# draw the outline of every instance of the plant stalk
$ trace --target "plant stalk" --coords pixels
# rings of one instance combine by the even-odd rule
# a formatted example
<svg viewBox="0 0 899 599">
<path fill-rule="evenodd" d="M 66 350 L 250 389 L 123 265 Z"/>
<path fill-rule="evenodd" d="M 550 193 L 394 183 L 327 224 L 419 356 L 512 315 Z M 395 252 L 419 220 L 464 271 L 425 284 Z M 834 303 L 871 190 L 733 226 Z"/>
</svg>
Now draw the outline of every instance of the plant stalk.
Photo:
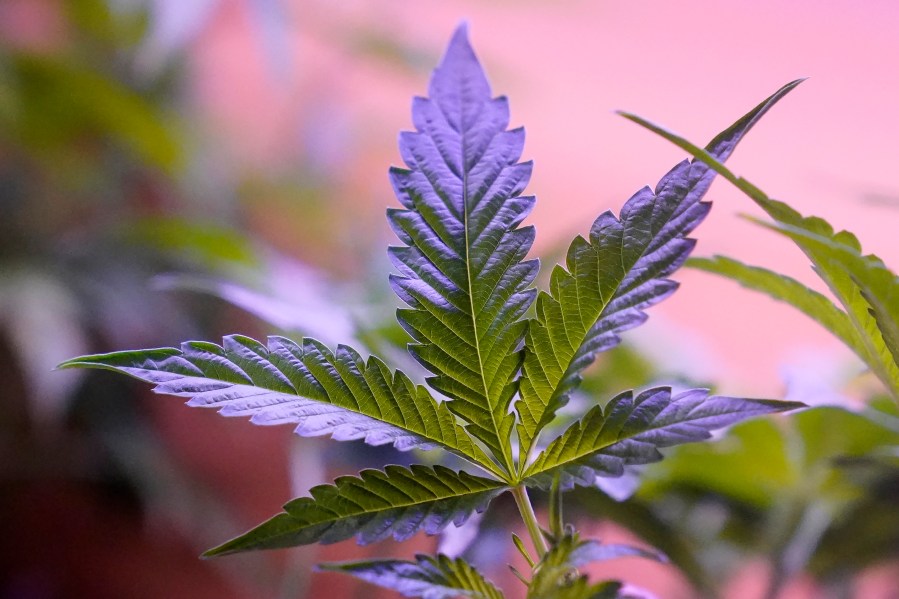
<svg viewBox="0 0 899 599">
<path fill-rule="evenodd" d="M 545 537 L 541 530 L 534 510 L 527 494 L 526 487 L 522 485 L 512 488 L 512 493 L 514 497 L 521 516 L 526 526 L 539 558 L 541 558 L 550 550 Z"/>
</svg>

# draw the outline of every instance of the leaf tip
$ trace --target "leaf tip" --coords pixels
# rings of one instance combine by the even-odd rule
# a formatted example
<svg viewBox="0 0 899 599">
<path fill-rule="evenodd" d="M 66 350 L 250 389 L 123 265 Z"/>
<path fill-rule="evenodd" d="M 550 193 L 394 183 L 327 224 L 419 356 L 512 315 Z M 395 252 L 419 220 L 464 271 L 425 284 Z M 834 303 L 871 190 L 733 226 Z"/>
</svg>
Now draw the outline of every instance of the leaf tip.
<svg viewBox="0 0 899 599">
<path fill-rule="evenodd" d="M 445 63 L 452 57 L 460 54 L 473 56 L 474 52 L 469 39 L 469 26 L 467 20 L 462 20 L 455 29 L 447 48 L 443 61 Z"/>
<path fill-rule="evenodd" d="M 102 367 L 102 363 L 95 360 L 96 356 L 79 356 L 63 361 L 52 368 L 52 371 L 57 371 L 78 368 Z"/>
<path fill-rule="evenodd" d="M 241 536 L 209 549 L 201 554 L 200 558 L 204 560 L 238 553 L 247 549 L 240 541 L 242 540 Z"/>
</svg>

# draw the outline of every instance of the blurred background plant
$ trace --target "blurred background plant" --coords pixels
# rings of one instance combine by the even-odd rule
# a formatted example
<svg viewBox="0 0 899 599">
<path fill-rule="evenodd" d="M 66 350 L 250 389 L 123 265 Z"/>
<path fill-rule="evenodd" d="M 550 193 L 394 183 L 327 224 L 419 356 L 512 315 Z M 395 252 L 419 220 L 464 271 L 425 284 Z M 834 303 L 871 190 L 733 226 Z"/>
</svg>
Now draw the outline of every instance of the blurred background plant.
<svg viewBox="0 0 899 599">
<path fill-rule="evenodd" d="M 438 52 L 412 11 L 347 2 L 345 6 L 266 0 L 5 0 L 0 3 L 0 374 L 3 384 L 0 433 L 0 598 L 115 597 L 390 596 L 326 573 L 307 578 L 312 562 L 397 553 L 392 543 L 361 549 L 351 544 L 201 562 L 198 552 L 261 520 L 301 489 L 371 463 L 404 460 L 346 443 L 322 456 L 318 442 L 189 411 L 113 376 L 49 371 L 61 360 L 79 354 L 176 343 L 183 338 L 219 339 L 222 334 L 304 333 L 328 342 L 352 339 L 412 373 L 386 281 L 384 206 L 392 203 L 384 171 L 411 92 L 420 91 Z M 668 553 L 675 566 L 615 563 L 613 575 L 644 581 L 662 597 L 895 597 L 899 588 L 896 455 L 899 415 L 844 354 L 824 354 L 806 373 L 793 371 L 792 398 L 834 404 L 776 421 L 746 422 L 711 443 L 678 448 L 667 460 L 599 489 L 579 492 L 569 511 L 574 518 L 592 520 L 603 539 L 638 537 Z M 690 280 L 649 331 L 599 361 L 569 410 L 651 382 L 726 386 L 723 347 L 698 344 L 684 356 L 666 353 L 666 340 L 697 320 L 675 321 L 669 314 L 700 303 L 701 294 L 734 298 Z M 669 165 L 672 155 L 636 149 L 629 167 L 606 167 L 608 157 L 592 155 L 596 130 L 555 121 L 529 130 L 538 146 L 560 130 L 569 153 L 532 151 L 545 178 L 535 180 L 538 196 L 562 179 L 568 196 L 580 197 L 596 186 L 590 176 L 582 188 L 566 179 L 586 161 L 608 178 L 610 204 Z M 571 27 L 538 1 L 519 7 L 498 1 L 468 2 L 435 11 L 448 32 L 462 15 L 471 17 L 492 61 L 524 48 L 490 35 L 489 23 L 520 19 L 516 32 L 541 19 L 542 27 Z M 481 523 L 480 541 L 470 546 L 470 527 L 440 542 L 502 573 L 511 557 L 498 552 L 512 518 L 501 507 Z M 599 212 L 593 199 L 552 222 L 542 210 L 558 213 L 547 196 L 534 217 L 561 239 Z M 519 119 L 529 124 L 528 109 L 554 115 L 520 81 L 544 79 L 536 69 L 513 76 L 499 68 L 503 91 L 521 94 Z M 679 76 L 687 97 L 676 107 L 711 131 L 722 122 L 694 116 L 706 93 Z M 771 72 L 764 85 L 744 81 L 729 115 L 763 90 L 798 73 Z M 731 317 L 749 347 L 776 343 L 744 331 L 767 326 L 748 317 Z M 720 251 L 732 229 L 708 222 L 702 241 Z M 600 9 L 606 22 L 630 25 L 626 4 L 608 2 Z M 618 91 L 609 91 L 612 104 L 660 114 Z M 736 378 L 750 380 L 779 354 L 773 349 Z M 581 89 L 565 91 L 577 116 L 582 95 L 594 112 L 596 97 Z M 651 38 L 676 29 L 661 7 Z M 228 68 L 258 92 L 247 99 L 236 91 Z M 764 154 L 784 128 L 774 121 L 771 136 L 752 142 Z M 880 226 L 891 223 L 888 200 L 871 209 Z M 857 194 L 894 197 L 879 180 Z M 435 542 L 421 537 L 403 549 L 405 555 Z M 623 81 L 642 78 L 637 55 Z M 814 22 L 797 13 L 780 19 L 785 25 Z M 610 153 L 628 152 L 630 142 L 608 143 Z M 803 323 L 772 324 L 803 335 Z M 626 127 L 617 139 L 645 140 Z M 746 313 L 779 310 L 750 303 Z M 840 2 L 818 6 L 825 18 Z M 825 382 L 821 362 L 838 375 Z M 710 328 L 718 316 L 704 304 Z M 607 52 L 603 69 L 620 60 Z M 553 262 L 552 247 L 538 249 Z"/>
<path fill-rule="evenodd" d="M 236 568 L 198 561 L 199 551 L 254 520 L 289 493 L 291 477 L 303 488 L 325 479 L 316 442 L 266 432 L 261 435 L 171 418 L 167 406 L 146 400 L 146 391 L 102 375 L 74 376 L 50 371 L 65 355 L 133 346 L 170 344 L 185 334 L 206 338 L 235 327 L 244 330 L 303 330 L 325 341 L 352 336 L 378 344 L 397 338 L 391 312 L 362 283 L 336 284 L 304 260 L 328 255 L 331 265 L 366 262 L 358 248 L 321 226 L 330 216 L 322 194 L 330 186 L 327 172 L 269 172 L 264 180 L 249 172 L 232 173 L 208 164 L 217 140 L 192 122 L 194 108 L 185 96 L 182 37 L 159 38 L 165 26 L 199 27 L 215 3 L 180 9 L 173 3 L 139 3 L 75 0 L 68 2 L 11 2 L 0 7 L 0 307 L 0 346 L 4 407 L 0 424 L 2 531 L 0 597 L 114 597 L 296 595 L 304 589 L 310 564 L 286 570 L 282 556 L 253 556 Z M 253 218 L 271 209 L 247 204 L 245 198 L 297 203 L 284 213 L 303 216 L 292 233 L 300 238 L 289 256 L 257 236 Z M 236 449 L 225 467 L 210 452 L 203 458 L 201 437 Z M 257 16 L 269 20 L 272 8 L 260 3 Z M 178 290 L 203 293 L 226 300 L 217 301 Z M 351 454 L 330 463 L 360 459 Z"/>
</svg>

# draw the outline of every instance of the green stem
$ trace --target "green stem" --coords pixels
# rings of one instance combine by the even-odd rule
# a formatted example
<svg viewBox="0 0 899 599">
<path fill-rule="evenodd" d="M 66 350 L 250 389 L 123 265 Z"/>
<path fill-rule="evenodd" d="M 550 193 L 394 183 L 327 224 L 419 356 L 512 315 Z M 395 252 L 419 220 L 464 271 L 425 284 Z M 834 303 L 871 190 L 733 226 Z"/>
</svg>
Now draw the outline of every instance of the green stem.
<svg viewBox="0 0 899 599">
<path fill-rule="evenodd" d="M 512 493 L 515 499 L 518 508 L 539 557 L 538 561 L 550 550 L 545 537 L 541 530 L 531 503 L 527 494 L 526 486 L 521 485 L 512 489 Z"/>
</svg>

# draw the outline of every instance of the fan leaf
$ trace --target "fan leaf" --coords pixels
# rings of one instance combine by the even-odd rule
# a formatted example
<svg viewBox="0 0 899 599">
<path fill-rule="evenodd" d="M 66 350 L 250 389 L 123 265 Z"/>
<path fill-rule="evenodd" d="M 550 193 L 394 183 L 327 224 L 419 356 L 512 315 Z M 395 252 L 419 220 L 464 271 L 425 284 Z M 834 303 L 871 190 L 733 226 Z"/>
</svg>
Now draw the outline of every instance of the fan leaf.
<svg viewBox="0 0 899 599">
<path fill-rule="evenodd" d="M 373 584 L 399 592 L 403 597 L 419 597 L 423 599 L 451 599 L 457 597 L 464 597 L 474 599 L 502 599 L 502 593 L 478 571 L 461 558 L 453 559 L 441 554 L 434 557 L 420 554 L 415 556 L 415 561 L 393 560 L 371 560 L 351 562 L 322 564 L 317 567 L 321 570 L 342 572 Z"/>
<path fill-rule="evenodd" d="M 552 483 L 553 476 L 560 475 L 562 487 L 594 484 L 597 476 L 621 476 L 625 466 L 650 463 L 662 459 L 660 448 L 707 439 L 711 431 L 754 416 L 805 407 L 803 403 L 711 396 L 703 389 L 692 389 L 673 396 L 670 387 L 655 387 L 636 395 L 631 391 L 620 393 L 605 406 L 595 406 L 550 444 L 525 471 L 526 483 L 548 488 Z"/>
<path fill-rule="evenodd" d="M 438 466 L 432 467 L 414 465 L 409 468 L 388 465 L 384 471 L 364 470 L 357 477 L 347 476 L 336 479 L 333 485 L 319 485 L 310 490 L 311 496 L 294 499 L 284 506 L 285 511 L 238 537 L 205 553 L 209 557 L 253 550 L 291 547 L 316 543 L 328 544 L 355 537 L 360 544 L 367 544 L 391 537 L 400 542 L 421 530 L 430 535 L 437 534 L 451 523 L 461 526 L 473 512 L 482 512 L 492 499 L 507 488 L 503 483 Z"/>
<path fill-rule="evenodd" d="M 390 255 L 400 273 L 391 277 L 392 287 L 409 308 L 398 310 L 398 319 L 416 342 L 408 347 L 413 356 L 435 375 L 427 383 L 451 399 L 447 407 L 468 423 L 468 431 L 485 443 L 511 472 L 512 466 L 510 438 L 515 416 L 508 409 L 516 391 L 525 323 L 520 319 L 532 302 L 536 292 L 529 288 L 539 268 L 536 260 L 523 261 L 534 239 L 534 227 L 518 227 L 534 205 L 534 198 L 521 196 L 531 174 L 531 162 L 518 163 L 524 142 L 524 129 L 507 130 L 510 112 L 505 97 L 492 98 L 488 81 L 468 41 L 465 25 L 457 30 L 442 61 L 431 79 L 428 98 L 415 98 L 412 111 L 416 131 L 402 133 L 399 147 L 407 168 L 392 168 L 389 175 L 402 208 L 388 210 L 388 219 L 405 247 L 390 247 Z"/>
<path fill-rule="evenodd" d="M 681 162 L 663 177 L 654 190 L 646 186 L 629 199 L 622 208 L 620 219 L 608 211 L 597 217 L 587 239 L 577 237 L 569 247 L 565 268 L 556 265 L 552 273 L 549 293 L 541 292 L 537 300 L 536 318 L 528 328 L 520 400 L 515 404 L 521 422 L 517 428 L 523 455 L 528 455 L 541 429 L 547 425 L 580 382 L 580 374 L 594 359 L 597 354 L 618 345 L 620 333 L 643 323 L 647 318 L 643 310 L 663 300 L 676 290 L 678 284 L 666 278 L 683 264 L 696 243 L 687 237 L 707 215 L 711 204 L 701 201 L 716 173 L 700 160 Z M 781 89 L 712 140 L 705 150 L 720 161 L 727 159 L 741 139 L 764 114 L 796 84 Z"/>
<path fill-rule="evenodd" d="M 188 341 L 180 347 L 120 352 L 80 357 L 64 362 L 61 367 L 83 367 L 111 369 L 153 384 L 155 393 L 189 397 L 188 406 L 218 409 L 221 415 L 250 417 L 253 423 L 264 425 L 297 423 L 295 431 L 300 436 L 330 435 L 337 440 L 362 440 L 371 445 L 391 444 L 399 450 L 444 448 L 496 474 L 497 468 L 442 403 L 438 403 L 424 387 L 415 385 L 400 371 L 391 372 L 382 361 L 372 356 L 366 361 L 352 348 L 340 344 L 334 354 L 316 340 L 306 338 L 299 344 L 283 337 L 269 337 L 267 347 L 247 337 L 232 335 L 224 338 L 222 346 L 205 342 Z"/>
</svg>

